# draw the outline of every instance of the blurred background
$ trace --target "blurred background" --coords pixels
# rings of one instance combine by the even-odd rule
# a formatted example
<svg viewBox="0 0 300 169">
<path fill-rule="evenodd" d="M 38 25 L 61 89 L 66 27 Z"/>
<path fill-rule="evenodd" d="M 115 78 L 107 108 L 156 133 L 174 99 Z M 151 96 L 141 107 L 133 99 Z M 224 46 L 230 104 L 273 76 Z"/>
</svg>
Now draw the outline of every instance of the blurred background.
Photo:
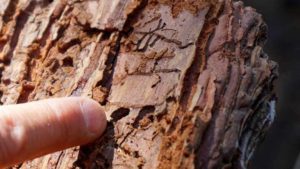
<svg viewBox="0 0 300 169">
<path fill-rule="evenodd" d="M 244 0 L 244 2 L 247 6 L 251 6 L 257 9 L 258 12 L 262 14 L 264 19 L 269 27 L 269 38 L 265 50 L 269 54 L 270 58 L 279 63 L 280 77 L 277 83 L 278 104 L 277 107 L 277 117 L 271 129 L 267 135 L 264 141 L 258 148 L 254 156 L 254 159 L 249 168 L 252 169 L 300 169 L 300 0 Z M 299 161 L 297 165 L 297 157 Z"/>
</svg>

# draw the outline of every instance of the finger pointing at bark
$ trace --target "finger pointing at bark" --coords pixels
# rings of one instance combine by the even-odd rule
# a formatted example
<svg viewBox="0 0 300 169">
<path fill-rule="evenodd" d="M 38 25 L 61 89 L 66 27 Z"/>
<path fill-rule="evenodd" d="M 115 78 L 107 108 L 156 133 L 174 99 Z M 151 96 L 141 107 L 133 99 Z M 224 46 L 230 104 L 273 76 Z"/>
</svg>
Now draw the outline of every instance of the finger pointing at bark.
<svg viewBox="0 0 300 169">
<path fill-rule="evenodd" d="M 60 99 L 53 99 L 17 105 L 5 106 L 0 107 L 0 168 L 21 162 L 28 159 L 67 148 L 87 143 L 94 140 L 102 134 L 106 126 L 106 118 L 104 112 L 97 102 L 87 98 L 62 98 Z"/>
</svg>

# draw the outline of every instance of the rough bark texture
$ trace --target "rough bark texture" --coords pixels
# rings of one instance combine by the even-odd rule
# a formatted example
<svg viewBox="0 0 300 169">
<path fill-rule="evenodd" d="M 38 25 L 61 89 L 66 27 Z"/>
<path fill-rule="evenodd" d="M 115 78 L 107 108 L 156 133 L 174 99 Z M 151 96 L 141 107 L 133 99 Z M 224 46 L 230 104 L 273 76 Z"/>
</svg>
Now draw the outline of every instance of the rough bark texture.
<svg viewBox="0 0 300 169">
<path fill-rule="evenodd" d="M 244 7 L 242 3 L 229 0 L 90 0 L 83 1 L 77 0 L 0 0 L 0 19 L 1 101 L 4 104 L 20 103 L 52 97 L 71 96 L 85 96 L 92 97 L 105 107 L 110 122 L 104 136 L 91 145 L 74 148 L 48 155 L 20 165 L 15 168 L 53 168 L 62 169 L 78 167 L 83 168 L 135 168 L 139 169 L 168 168 L 194 168 L 205 169 L 246 168 L 256 146 L 273 120 L 275 103 L 272 82 L 277 77 L 276 66 L 262 50 L 266 37 L 267 28 L 260 15 L 252 8 Z"/>
</svg>

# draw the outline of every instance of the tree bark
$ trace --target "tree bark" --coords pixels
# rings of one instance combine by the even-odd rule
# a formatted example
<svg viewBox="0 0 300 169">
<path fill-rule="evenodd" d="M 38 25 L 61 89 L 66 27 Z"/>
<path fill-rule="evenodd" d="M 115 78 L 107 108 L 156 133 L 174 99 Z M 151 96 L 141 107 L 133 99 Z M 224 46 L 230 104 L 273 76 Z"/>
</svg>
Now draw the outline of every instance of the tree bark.
<svg viewBox="0 0 300 169">
<path fill-rule="evenodd" d="M 21 103 L 53 97 L 72 96 L 87 96 L 96 100 L 105 107 L 109 123 L 105 135 L 90 145 L 73 148 L 42 157 L 16 166 L 16 168 L 55 168 L 59 169 L 74 168 L 134 168 L 141 169 L 188 168 L 207 169 L 246 168 L 257 144 L 263 137 L 275 117 L 275 98 L 273 90 L 273 82 L 277 75 L 277 67 L 262 50 L 266 38 L 267 28 L 260 15 L 252 8 L 243 6 L 243 2 L 234 2 L 229 0 L 83 0 L 0 0 L 0 33 L 1 103 L 6 104 Z"/>
</svg>

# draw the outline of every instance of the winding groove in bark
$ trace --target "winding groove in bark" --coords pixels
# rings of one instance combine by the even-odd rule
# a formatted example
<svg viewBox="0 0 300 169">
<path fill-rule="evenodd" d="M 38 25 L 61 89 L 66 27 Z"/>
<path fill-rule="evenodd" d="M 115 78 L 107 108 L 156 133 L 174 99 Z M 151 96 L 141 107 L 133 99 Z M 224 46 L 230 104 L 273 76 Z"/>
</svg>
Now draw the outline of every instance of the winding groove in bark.
<svg viewBox="0 0 300 169">
<path fill-rule="evenodd" d="M 246 168 L 255 148 L 273 121 L 275 113 L 275 100 L 272 83 L 277 76 L 277 65 L 270 61 L 262 49 L 266 39 L 267 28 L 260 15 L 252 8 L 243 6 L 243 2 L 234 2 L 230 0 L 209 1 L 205 0 L 192 0 L 188 1 L 178 0 L 113 0 L 109 1 L 91 0 L 84 1 L 70 0 L 37 1 L 33 0 L 0 0 L 0 37 L 1 103 L 6 104 L 20 103 L 52 97 L 71 96 L 87 96 L 96 100 L 105 107 L 110 122 L 104 136 L 90 145 L 70 149 L 52 154 L 22 164 L 14 168 L 54 168 L 58 169 L 73 168 L 135 168 L 139 169 L 166 168 L 197 168 L 201 169 L 226 168 Z"/>
</svg>

